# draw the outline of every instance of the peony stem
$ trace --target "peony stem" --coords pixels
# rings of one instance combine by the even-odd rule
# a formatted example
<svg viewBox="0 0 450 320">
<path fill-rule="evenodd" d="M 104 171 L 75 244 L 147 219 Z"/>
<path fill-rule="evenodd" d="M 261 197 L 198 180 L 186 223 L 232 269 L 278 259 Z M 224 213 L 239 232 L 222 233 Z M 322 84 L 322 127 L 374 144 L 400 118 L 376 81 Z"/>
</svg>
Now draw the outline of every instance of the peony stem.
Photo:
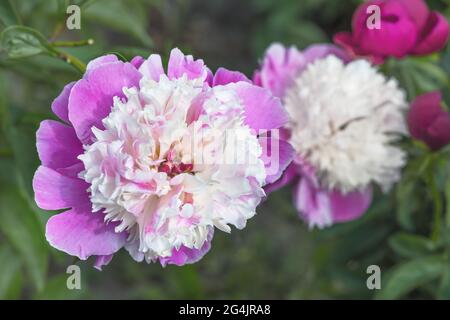
<svg viewBox="0 0 450 320">
<path fill-rule="evenodd" d="M 91 39 L 76 41 L 57 41 L 51 42 L 51 45 L 55 47 L 75 47 L 92 45 L 94 44 L 94 40 L 90 38 Z"/>
<path fill-rule="evenodd" d="M 439 242 L 441 238 L 442 220 L 442 209 L 443 209 L 442 205 L 441 196 L 437 187 L 435 179 L 433 175 L 433 171 L 429 171 L 429 175 L 428 182 L 429 183 L 432 197 L 434 210 L 432 230 L 431 234 L 431 238 L 435 243 Z"/>
<path fill-rule="evenodd" d="M 52 47 L 51 54 L 54 56 L 63 60 L 72 66 L 83 74 L 85 74 L 84 73 L 86 69 L 86 64 L 84 63 L 76 57 L 66 52 L 59 50 L 54 47 Z"/>
</svg>

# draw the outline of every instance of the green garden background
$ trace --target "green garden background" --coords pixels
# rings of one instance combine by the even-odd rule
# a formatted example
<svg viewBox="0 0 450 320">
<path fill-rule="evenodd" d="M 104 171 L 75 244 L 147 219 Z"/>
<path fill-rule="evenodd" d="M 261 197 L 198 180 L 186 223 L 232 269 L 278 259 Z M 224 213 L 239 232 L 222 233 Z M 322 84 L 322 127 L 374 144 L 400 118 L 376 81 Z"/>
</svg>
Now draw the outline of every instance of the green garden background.
<svg viewBox="0 0 450 320">
<path fill-rule="evenodd" d="M 54 118 L 50 111 L 51 102 L 68 82 L 82 77 L 76 68 L 57 57 L 37 51 L 16 56 L 0 45 L 0 299 L 296 299 L 392 299 L 401 298 L 450 299 L 450 148 L 437 153 L 427 152 L 422 145 L 405 141 L 405 146 L 414 157 L 405 169 L 403 179 L 388 195 L 378 192 L 369 211 L 361 219 L 322 230 L 310 230 L 298 217 L 291 200 L 291 189 L 285 188 L 272 194 L 243 231 L 233 230 L 231 234 L 216 232 L 210 252 L 199 263 L 182 267 L 137 263 L 124 251 L 117 254 L 109 265 L 100 272 L 93 268 L 93 260 L 78 261 L 48 246 L 44 234 L 46 220 L 54 213 L 41 211 L 34 203 L 31 181 L 39 162 L 35 145 L 35 133 L 42 119 Z M 360 0 L 220 0 L 0 0 L 0 31 L 11 25 L 21 25 L 33 29 L 45 43 L 94 40 L 94 44 L 60 49 L 86 63 L 96 56 L 114 52 L 124 59 L 158 53 L 167 58 L 171 48 L 176 47 L 201 59 L 213 70 L 220 66 L 243 71 L 250 78 L 266 48 L 274 41 L 303 48 L 313 43 L 331 42 L 332 36 L 339 31 L 350 30 L 351 17 Z M 411 100 L 420 93 L 440 88 L 449 104 L 450 46 L 441 53 L 424 58 L 409 58 L 399 61 L 389 61 L 381 69 L 398 79 Z M 66 8 L 70 3 L 81 6 L 81 30 L 66 30 Z M 368 265 L 379 265 L 382 272 L 382 290 L 369 290 L 366 285 Z M 66 267 L 72 264 L 81 266 L 82 290 L 68 290 Z M 450 0 L 429 0 L 428 5 L 450 17 Z"/>
</svg>

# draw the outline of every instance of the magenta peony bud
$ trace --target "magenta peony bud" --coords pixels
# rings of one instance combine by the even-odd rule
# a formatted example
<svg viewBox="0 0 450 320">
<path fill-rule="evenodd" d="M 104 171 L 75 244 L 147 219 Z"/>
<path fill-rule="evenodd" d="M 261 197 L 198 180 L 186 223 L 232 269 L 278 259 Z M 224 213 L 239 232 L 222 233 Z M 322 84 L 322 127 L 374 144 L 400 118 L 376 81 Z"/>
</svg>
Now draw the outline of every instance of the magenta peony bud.
<svg viewBox="0 0 450 320">
<path fill-rule="evenodd" d="M 372 0 L 366 2 L 358 7 L 353 16 L 352 25 L 352 33 L 342 32 L 335 35 L 334 42 L 342 46 L 354 56 L 367 56 L 375 63 L 381 63 L 388 57 L 402 58 L 408 55 L 426 55 L 441 50 L 446 44 L 449 33 L 449 25 L 446 19 L 438 12 L 430 12 L 424 0 Z M 376 17 L 376 12 L 371 9 L 373 5 L 378 6 L 380 15 L 379 26 L 371 26 L 369 22 Z"/>
<path fill-rule="evenodd" d="M 408 123 L 411 136 L 426 143 L 432 150 L 437 150 L 450 143 L 450 114 L 441 108 L 442 97 L 440 92 L 434 91 L 422 95 L 416 98 L 411 107 L 408 117 Z"/>
</svg>

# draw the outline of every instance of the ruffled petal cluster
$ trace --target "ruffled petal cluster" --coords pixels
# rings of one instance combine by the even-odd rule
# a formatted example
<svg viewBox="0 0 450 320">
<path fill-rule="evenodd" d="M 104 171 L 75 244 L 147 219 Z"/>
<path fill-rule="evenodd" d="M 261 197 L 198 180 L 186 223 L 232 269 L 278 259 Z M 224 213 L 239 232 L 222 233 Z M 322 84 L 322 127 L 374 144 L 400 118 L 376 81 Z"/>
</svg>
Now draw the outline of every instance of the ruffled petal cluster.
<svg viewBox="0 0 450 320">
<path fill-rule="evenodd" d="M 406 160 L 405 153 L 394 144 L 400 137 L 407 134 L 404 116 L 407 105 L 404 93 L 393 79 L 387 79 L 365 60 L 350 61 L 349 57 L 338 48 L 324 45 L 320 51 L 317 45 L 302 52 L 294 48 L 286 48 L 276 43 L 268 49 L 261 68 L 256 74 L 259 85 L 270 89 L 280 97 L 290 117 L 289 123 L 284 128 L 284 134 L 295 150 L 297 155 L 280 180 L 266 187 L 268 192 L 295 181 L 294 202 L 301 216 L 312 226 L 322 227 L 357 218 L 367 209 L 371 201 L 373 184 L 378 184 L 385 192 L 400 179 L 400 172 Z M 272 84 L 282 84 L 281 89 Z"/>
</svg>

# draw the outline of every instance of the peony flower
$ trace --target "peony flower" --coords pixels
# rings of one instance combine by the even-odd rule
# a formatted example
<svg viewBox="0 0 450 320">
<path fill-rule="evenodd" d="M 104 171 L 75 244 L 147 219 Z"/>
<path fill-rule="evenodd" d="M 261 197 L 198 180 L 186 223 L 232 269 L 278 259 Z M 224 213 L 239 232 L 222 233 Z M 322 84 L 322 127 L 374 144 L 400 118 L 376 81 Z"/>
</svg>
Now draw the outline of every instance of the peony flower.
<svg viewBox="0 0 450 320">
<path fill-rule="evenodd" d="M 412 104 L 408 116 L 408 122 L 410 134 L 414 138 L 422 141 L 428 145 L 433 150 L 438 150 L 450 143 L 450 114 L 443 109 L 441 105 L 442 101 L 442 97 L 440 92 L 434 91 L 422 95 L 416 98 Z"/>
<path fill-rule="evenodd" d="M 408 55 L 426 55 L 440 50 L 446 45 L 449 33 L 449 26 L 446 18 L 436 11 L 430 11 L 424 0 L 370 0 L 360 5 L 353 15 L 352 26 L 352 33 L 342 32 L 335 35 L 334 42 L 345 48 L 354 56 L 367 56 L 375 63 L 383 63 L 384 59 L 391 57 L 402 58 Z M 369 28 L 366 22 L 376 15 L 368 8 L 374 5 L 378 6 L 380 10 L 380 21 L 379 28 Z"/>
<path fill-rule="evenodd" d="M 244 228 L 248 219 L 255 215 L 255 209 L 265 195 L 263 186 L 278 179 L 292 158 L 294 152 L 286 142 L 278 141 L 275 129 L 285 124 L 288 118 L 279 101 L 267 90 L 254 85 L 243 74 L 220 68 L 214 76 L 203 62 L 174 49 L 171 53 L 166 74 L 163 68 L 160 56 L 153 54 L 147 59 L 137 57 L 129 63 L 120 61 L 112 54 L 91 61 L 82 80 L 68 84 L 52 104 L 52 111 L 63 121 L 43 120 L 37 134 L 37 148 L 42 164 L 36 172 L 33 182 L 36 203 L 44 210 L 67 210 L 50 217 L 46 227 L 46 238 L 53 247 L 84 260 L 91 256 L 96 256 L 96 268 L 108 263 L 114 253 L 124 247 L 136 261 L 159 262 L 164 266 L 168 264 L 182 265 L 199 261 L 209 249 L 215 227 L 229 233 L 232 225 L 239 229 Z"/>
<path fill-rule="evenodd" d="M 402 135 L 407 133 L 403 112 L 407 106 L 404 93 L 393 79 L 388 80 L 365 60 L 357 60 L 344 64 L 349 58 L 337 49 L 329 46 L 323 48 L 314 55 L 310 54 L 311 48 L 306 49 L 303 53 L 294 48 L 287 49 L 276 43 L 268 49 L 260 71 L 255 74 L 259 84 L 272 90 L 279 95 L 290 117 L 290 121 L 285 127 L 285 134 L 296 151 L 296 155 L 293 162 L 284 173 L 281 179 L 266 187 L 266 191 L 272 191 L 291 182 L 296 182 L 294 201 L 301 217 L 311 226 L 325 227 L 337 222 L 349 221 L 358 217 L 366 211 L 371 201 L 373 183 L 377 184 L 386 192 L 400 177 L 400 170 L 405 162 L 405 155 L 403 151 L 392 144 Z M 281 83 L 287 86 L 275 88 L 272 84 Z M 297 67 L 292 67 L 294 60 Z"/>
</svg>

